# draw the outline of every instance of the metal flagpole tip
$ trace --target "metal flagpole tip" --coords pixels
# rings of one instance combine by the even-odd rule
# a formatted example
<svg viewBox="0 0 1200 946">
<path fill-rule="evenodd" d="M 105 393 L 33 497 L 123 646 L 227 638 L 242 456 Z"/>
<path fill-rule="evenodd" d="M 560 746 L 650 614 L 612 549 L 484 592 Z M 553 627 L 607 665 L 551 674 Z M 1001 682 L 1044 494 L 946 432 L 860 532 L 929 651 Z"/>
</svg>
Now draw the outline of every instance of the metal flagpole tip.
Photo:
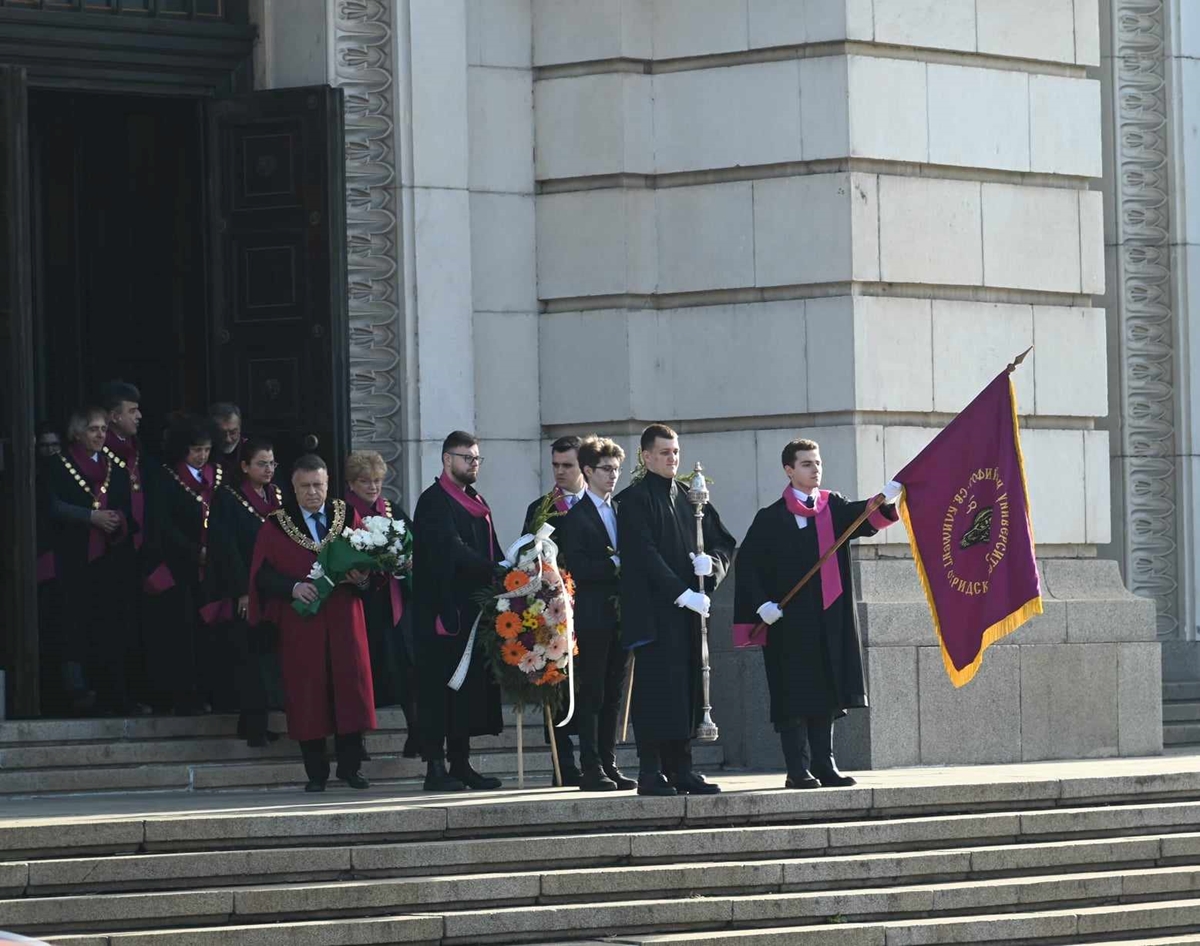
<svg viewBox="0 0 1200 946">
<path fill-rule="evenodd" d="M 1007 373 L 1011 374 L 1023 363 L 1025 359 L 1033 350 L 1034 346 L 1030 346 L 1029 348 L 1014 358 L 1013 362 L 1007 366 Z"/>
</svg>

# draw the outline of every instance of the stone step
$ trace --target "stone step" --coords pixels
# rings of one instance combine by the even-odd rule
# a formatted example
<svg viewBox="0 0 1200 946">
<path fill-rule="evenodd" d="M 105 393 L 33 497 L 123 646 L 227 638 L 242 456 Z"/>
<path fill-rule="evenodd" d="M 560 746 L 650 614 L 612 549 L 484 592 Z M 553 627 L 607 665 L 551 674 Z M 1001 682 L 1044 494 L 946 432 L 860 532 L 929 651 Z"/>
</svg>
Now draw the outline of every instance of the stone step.
<svg viewBox="0 0 1200 946">
<path fill-rule="evenodd" d="M 619 868 L 588 872 L 515 873 L 213 889 L 145 894 L 110 894 L 0 901 L 0 914 L 11 927 L 31 935 L 118 932 L 237 923 L 266 926 L 311 919 L 425 913 L 442 914 L 444 941 L 512 942 L 568 932 L 572 938 L 608 936 L 647 930 L 819 924 L 834 916 L 848 923 L 906 919 L 919 922 L 942 916 L 1060 909 L 1069 903 L 1076 911 L 1121 902 L 1138 904 L 1117 925 L 1077 930 L 1081 933 L 1115 933 L 1142 929 L 1136 914 L 1152 912 L 1155 901 L 1200 895 L 1200 869 L 1190 866 L 858 888 L 852 875 L 844 878 L 848 886 L 816 891 L 788 892 L 790 861 L 752 864 L 677 865 L 672 868 Z M 1186 924 L 1173 921 L 1163 925 L 1182 926 L 1200 922 L 1200 900 L 1190 900 Z M 593 899 L 607 878 L 607 900 Z"/>
<path fill-rule="evenodd" d="M 237 762 L 181 762 L 176 764 L 87 766 L 73 768 L 0 770 L 0 795 L 28 795 L 33 793 L 171 790 L 229 790 L 253 788 L 293 789 L 304 784 L 306 777 L 293 742 L 286 743 L 292 751 L 268 760 Z M 363 764 L 362 772 L 368 779 L 384 783 L 415 783 L 423 779 L 426 766 L 419 759 L 406 759 L 398 755 L 375 754 L 372 760 Z M 502 745 L 489 750 L 483 738 L 478 751 L 472 754 L 472 765 L 482 773 L 515 779 L 517 768 L 516 751 Z M 525 772 L 546 785 L 553 767 L 551 754 L 540 740 L 525 751 Z M 704 770 L 721 766 L 724 752 L 718 744 L 698 745 L 692 750 L 695 763 Z M 617 752 L 619 766 L 636 769 L 637 759 L 635 748 L 622 746 Z M 385 748 L 397 749 L 395 742 L 385 743 Z M 381 742 L 389 737 L 375 736 Z"/>
<path fill-rule="evenodd" d="M 1163 722 L 1187 722 L 1200 721 L 1200 701 L 1186 701 L 1188 702 L 1164 703 L 1163 708 Z"/>
<path fill-rule="evenodd" d="M 1184 681 L 1182 682 L 1164 682 L 1162 687 L 1164 701 L 1200 700 L 1200 681 Z"/>
<path fill-rule="evenodd" d="M 1172 746 L 1196 744 L 1200 743 L 1200 722 L 1165 722 L 1163 728 L 1163 736 L 1164 746 Z"/>
<path fill-rule="evenodd" d="M 793 854 L 790 885 L 814 889 L 852 878 L 864 886 L 896 880 L 963 879 L 969 876 L 1001 876 L 1052 870 L 1060 872 L 1098 870 L 1119 864 L 1136 868 L 1182 864 L 1200 855 L 1200 833 L 1158 835 L 1074 841 L 1032 842 L 850 854 L 862 836 L 854 824 L 789 828 L 570 835 L 548 838 L 496 839 L 206 852 L 57 859 L 0 864 L 0 897 L 47 896 L 88 892 L 139 892 L 199 885 L 215 886 L 414 876 L 430 871 L 455 875 L 554 868 L 562 870 L 622 865 L 671 865 L 673 858 L 683 863 L 773 860 L 784 854 Z M 610 892 L 606 882 L 597 894 Z M 706 843 L 716 834 L 719 843 Z"/>
</svg>

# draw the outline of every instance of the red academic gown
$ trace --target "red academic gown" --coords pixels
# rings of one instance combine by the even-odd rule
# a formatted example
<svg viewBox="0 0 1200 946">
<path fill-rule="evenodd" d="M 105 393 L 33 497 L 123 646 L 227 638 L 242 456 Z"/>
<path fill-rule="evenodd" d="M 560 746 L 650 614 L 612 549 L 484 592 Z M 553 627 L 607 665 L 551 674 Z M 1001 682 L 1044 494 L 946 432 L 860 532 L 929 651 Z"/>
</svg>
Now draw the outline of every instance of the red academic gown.
<svg viewBox="0 0 1200 946">
<path fill-rule="evenodd" d="M 251 625 L 267 620 L 279 628 L 279 652 L 289 736 L 298 741 L 318 739 L 335 734 L 350 734 L 376 728 L 376 719 L 367 635 L 361 598 L 355 588 L 340 584 L 313 617 L 302 617 L 291 606 L 290 587 L 296 582 L 305 581 L 322 545 L 313 542 L 300 510 L 290 503 L 268 517 L 257 537 L 251 569 L 249 615 Z M 326 507 L 330 529 L 326 543 L 347 527 L 360 528 L 360 518 L 341 500 L 328 500 Z"/>
</svg>

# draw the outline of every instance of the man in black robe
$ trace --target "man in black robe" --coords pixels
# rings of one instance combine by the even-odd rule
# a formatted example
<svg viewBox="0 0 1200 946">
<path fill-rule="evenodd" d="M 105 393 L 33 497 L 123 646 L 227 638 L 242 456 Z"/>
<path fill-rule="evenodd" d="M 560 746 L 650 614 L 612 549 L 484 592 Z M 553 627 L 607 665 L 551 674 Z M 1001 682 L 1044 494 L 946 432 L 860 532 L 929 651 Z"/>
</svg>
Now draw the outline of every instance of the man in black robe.
<svg viewBox="0 0 1200 946">
<path fill-rule="evenodd" d="M 632 790 L 637 782 L 624 776 L 617 767 L 615 752 L 619 712 L 631 655 L 621 646 L 617 605 L 619 569 L 616 502 L 612 498 L 624 458 L 624 450 L 610 438 L 588 437 L 579 448 L 579 461 L 588 485 L 583 498 L 561 522 L 560 555 L 575 584 L 574 622 L 579 651 L 574 661 L 576 695 L 575 720 L 580 749 L 580 788 L 585 791 Z"/>
<path fill-rule="evenodd" d="M 736 545 L 712 504 L 705 507 L 703 520 L 704 554 L 698 554 L 694 511 L 685 489 L 675 481 L 680 455 L 677 434 L 667 426 L 655 423 L 643 431 L 640 445 L 646 476 L 619 495 L 618 524 L 622 564 L 619 587 L 623 645 L 634 651 L 635 665 L 631 714 L 639 752 L 638 792 L 643 795 L 712 794 L 720 789 L 692 770 L 690 742 L 702 715 L 700 616 L 709 613 L 709 595 L 698 590 L 697 577 L 703 577 L 706 592 L 713 592 L 726 573 Z"/>
<path fill-rule="evenodd" d="M 833 722 L 850 708 L 868 706 L 856 619 L 856 606 L 848 543 L 842 547 L 781 611 L 779 602 L 866 509 L 872 500 L 849 502 L 842 495 L 821 490 L 822 464 L 817 442 L 794 439 L 783 448 L 782 463 L 789 482 L 781 499 L 759 511 L 740 549 L 736 576 L 735 629 L 749 635 L 761 623 L 769 627 L 750 639 L 752 645 L 763 645 L 772 722 L 780 736 L 788 772 L 786 788 L 854 785 L 856 780 L 837 771 L 832 745 Z M 854 537 L 869 537 L 899 518 L 892 502 L 899 494 L 899 485 L 890 482 L 881 495 L 884 502 L 854 533 Z"/>
<path fill-rule="evenodd" d="M 216 402 L 209 407 L 209 419 L 212 425 L 214 442 L 210 461 L 217 466 L 221 467 L 228 482 L 232 483 L 237 481 L 240 470 L 240 452 L 247 439 L 244 435 L 241 411 L 237 404 L 230 402 Z"/>
<path fill-rule="evenodd" d="M 501 780 L 479 774 L 470 764 L 470 736 L 501 733 L 503 727 L 500 690 L 476 641 L 471 643 L 471 633 L 480 609 L 473 597 L 504 572 L 497 566 L 503 557 L 488 506 L 474 488 L 482 460 L 475 436 L 456 430 L 446 437 L 442 450 L 443 473 L 420 497 L 414 511 L 413 583 L 415 602 L 415 645 L 423 752 L 428 768 L 423 788 L 430 791 L 500 788 Z M 471 644 L 473 648 L 465 678 L 457 690 L 448 687 Z"/>
</svg>

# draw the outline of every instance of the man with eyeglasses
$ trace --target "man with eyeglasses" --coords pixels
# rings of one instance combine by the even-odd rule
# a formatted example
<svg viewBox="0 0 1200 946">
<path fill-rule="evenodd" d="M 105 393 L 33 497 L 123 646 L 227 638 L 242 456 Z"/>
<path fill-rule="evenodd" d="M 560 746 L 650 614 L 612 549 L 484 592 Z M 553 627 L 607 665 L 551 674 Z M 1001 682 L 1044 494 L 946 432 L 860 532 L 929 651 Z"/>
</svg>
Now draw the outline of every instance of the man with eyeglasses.
<svg viewBox="0 0 1200 946">
<path fill-rule="evenodd" d="M 621 646 L 617 603 L 620 565 L 615 492 L 625 451 L 610 438 L 588 437 L 580 445 L 577 456 L 587 483 L 583 501 L 576 503 L 561 524 L 561 555 L 575 582 L 575 628 L 579 649 L 574 665 L 576 692 L 575 722 L 579 740 L 581 774 L 578 786 L 584 791 L 634 790 L 637 782 L 623 775 L 617 767 L 615 753 L 619 712 L 630 661 L 629 653 Z"/>
<path fill-rule="evenodd" d="M 452 431 L 442 443 L 442 475 L 420 496 L 414 511 L 413 585 L 415 602 L 414 630 L 423 752 L 427 767 L 424 790 L 437 792 L 497 789 L 502 781 L 482 775 L 470 765 L 470 737 L 502 732 L 501 692 L 481 654 L 471 653 L 466 676 L 457 690 L 448 685 L 463 660 L 480 607 L 473 597 L 492 583 L 503 557 L 488 505 L 474 487 L 483 461 L 477 438 L 464 431 Z"/>
</svg>

